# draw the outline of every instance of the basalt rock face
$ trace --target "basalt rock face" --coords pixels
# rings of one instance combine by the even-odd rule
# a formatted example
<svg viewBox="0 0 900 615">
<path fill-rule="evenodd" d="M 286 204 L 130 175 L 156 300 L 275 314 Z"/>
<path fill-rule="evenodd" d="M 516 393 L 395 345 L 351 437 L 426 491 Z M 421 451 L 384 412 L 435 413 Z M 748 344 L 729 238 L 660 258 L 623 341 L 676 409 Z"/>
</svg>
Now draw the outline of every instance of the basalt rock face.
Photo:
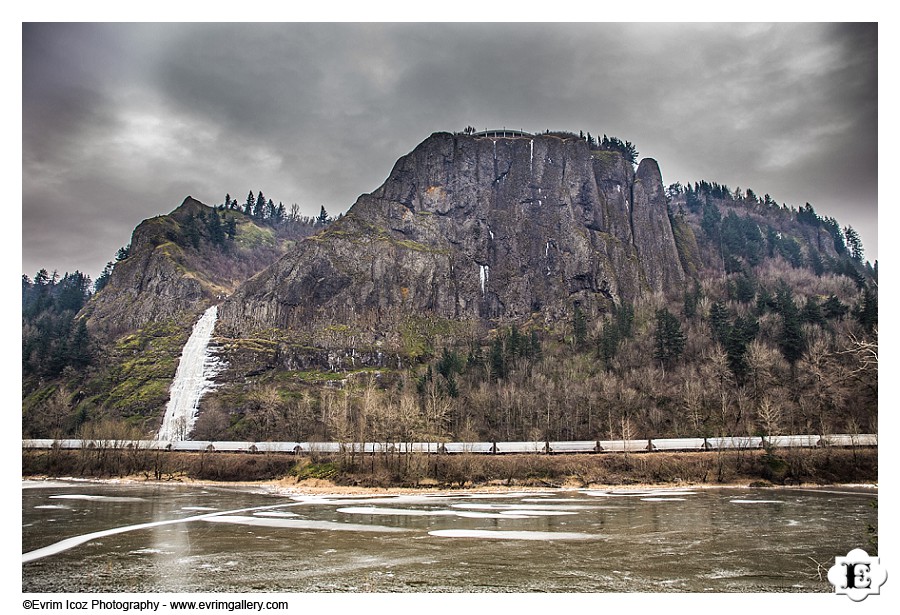
<svg viewBox="0 0 900 615">
<path fill-rule="evenodd" d="M 398 161 L 384 184 L 372 193 L 361 196 L 345 217 L 297 245 L 295 250 L 246 283 L 220 307 L 220 334 L 249 338 L 264 330 L 287 330 L 296 342 L 321 347 L 333 342 L 395 346 L 410 323 L 420 319 L 455 326 L 461 323 L 481 325 L 510 320 L 538 319 L 550 323 L 569 318 L 576 303 L 589 312 L 606 311 L 621 300 L 631 300 L 644 291 L 680 291 L 684 276 L 668 216 L 664 189 L 656 161 L 644 160 L 637 171 L 616 151 L 592 151 L 584 140 L 550 135 L 498 138 L 436 133 Z"/>
<path fill-rule="evenodd" d="M 213 209 L 188 196 L 180 206 L 167 215 L 147 219 L 137 226 L 133 233 L 128 257 L 117 263 L 106 286 L 83 309 L 90 331 L 101 338 L 110 338 L 138 329 L 147 324 L 175 320 L 192 324 L 198 314 L 236 289 L 240 283 L 272 263 L 283 253 L 274 238 L 267 236 L 253 245 L 240 241 L 243 236 L 269 233 L 255 225 L 240 212 L 232 211 L 220 213 L 221 217 L 231 216 L 237 219 L 238 240 L 225 248 L 213 245 L 202 221 L 212 214 Z M 187 230 L 193 224 L 198 236 L 192 241 Z M 255 233 L 246 232 L 251 226 Z"/>
<path fill-rule="evenodd" d="M 652 159 L 643 159 L 639 165 L 632 190 L 633 197 L 632 224 L 634 235 L 634 243 L 637 247 L 644 274 L 650 288 L 658 290 L 676 288 L 684 283 L 685 275 L 679 263 L 679 256 L 667 209 L 667 202 L 660 171 L 657 162 Z"/>
</svg>

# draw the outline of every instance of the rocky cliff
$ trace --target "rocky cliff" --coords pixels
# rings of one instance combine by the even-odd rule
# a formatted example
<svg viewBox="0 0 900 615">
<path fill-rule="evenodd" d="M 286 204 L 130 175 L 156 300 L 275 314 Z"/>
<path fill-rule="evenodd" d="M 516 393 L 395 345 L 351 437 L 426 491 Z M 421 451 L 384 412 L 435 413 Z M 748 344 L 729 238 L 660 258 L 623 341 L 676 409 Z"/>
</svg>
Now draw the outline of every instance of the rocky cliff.
<svg viewBox="0 0 900 615">
<path fill-rule="evenodd" d="M 106 286 L 94 296 L 84 310 L 91 333 L 106 339 L 138 329 L 149 323 L 183 319 L 188 327 L 206 307 L 221 300 L 236 289 L 240 283 L 272 263 L 284 253 L 284 247 L 271 230 L 259 227 L 238 211 L 225 211 L 215 214 L 223 219 L 235 217 L 236 238 L 215 245 L 204 222 L 214 212 L 211 208 L 188 196 L 179 207 L 168 214 L 143 221 L 133 232 L 128 257 L 117 263 Z"/>
<path fill-rule="evenodd" d="M 220 308 L 220 332 L 234 337 L 251 337 L 261 330 L 287 330 L 293 339 L 319 347 L 335 341 L 334 332 L 340 328 L 359 345 L 400 345 L 404 324 L 417 317 L 444 323 L 490 324 L 505 320 L 532 319 L 550 324 L 569 317 L 575 304 L 588 311 L 602 312 L 645 291 L 680 291 L 685 277 L 668 214 L 662 178 L 655 160 L 644 159 L 636 172 L 618 151 L 592 150 L 583 139 L 556 135 L 493 137 L 436 133 L 398 161 L 384 184 L 372 193 L 361 196 L 343 219 L 297 245 L 296 249 L 239 288 Z"/>
</svg>

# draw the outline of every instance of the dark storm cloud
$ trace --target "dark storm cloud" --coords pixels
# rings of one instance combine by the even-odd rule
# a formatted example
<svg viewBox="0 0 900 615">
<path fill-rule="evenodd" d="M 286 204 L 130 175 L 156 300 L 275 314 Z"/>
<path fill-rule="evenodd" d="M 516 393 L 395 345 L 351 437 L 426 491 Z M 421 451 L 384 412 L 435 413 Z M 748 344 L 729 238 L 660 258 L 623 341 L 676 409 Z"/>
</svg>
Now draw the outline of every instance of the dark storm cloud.
<svg viewBox="0 0 900 615">
<path fill-rule="evenodd" d="M 361 193 L 376 189 L 395 161 L 434 131 L 507 126 L 526 130 L 563 129 L 613 135 L 635 142 L 642 155 L 657 158 L 667 182 L 707 179 L 754 190 L 795 206 L 811 201 L 818 211 L 859 229 L 870 257 L 876 256 L 877 29 L 872 25 L 784 24 L 159 24 L 150 25 L 34 24 L 23 27 L 23 270 L 29 274 L 41 266 L 84 270 L 95 276 L 142 218 L 169 212 L 188 194 L 210 204 L 221 202 L 226 192 L 243 202 L 250 189 L 314 215 L 322 204 L 332 213 L 346 210 Z"/>
</svg>

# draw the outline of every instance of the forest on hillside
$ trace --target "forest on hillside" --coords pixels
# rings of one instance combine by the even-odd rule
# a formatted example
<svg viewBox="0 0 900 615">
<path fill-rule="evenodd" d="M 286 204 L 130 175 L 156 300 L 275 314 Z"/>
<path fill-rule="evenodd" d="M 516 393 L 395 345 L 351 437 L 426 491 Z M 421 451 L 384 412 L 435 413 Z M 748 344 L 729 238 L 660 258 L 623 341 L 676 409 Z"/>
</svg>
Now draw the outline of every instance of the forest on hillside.
<svg viewBox="0 0 900 615">
<path fill-rule="evenodd" d="M 291 372 L 272 370 L 209 395 L 195 429 L 194 438 L 227 440 L 356 441 L 542 441 L 693 436 L 877 432 L 877 265 L 864 262 L 862 244 L 852 227 L 841 228 L 834 219 L 819 217 L 809 203 L 798 211 L 763 197 L 706 181 L 689 186 L 669 186 L 669 213 L 689 280 L 680 296 L 646 294 L 633 303 L 617 304 L 611 313 L 590 315 L 573 303 L 569 320 L 550 327 L 538 320 L 501 324 L 483 337 L 458 338 L 446 344 L 446 337 L 423 335 L 420 361 L 400 368 Z"/>
<path fill-rule="evenodd" d="M 126 420 L 142 437 L 146 435 L 138 423 L 162 411 L 181 348 L 191 323 L 157 322 L 145 327 L 137 338 L 159 340 L 152 352 L 135 359 L 135 339 L 108 340 L 89 330 L 86 310 L 92 299 L 107 287 L 116 268 L 137 256 L 129 243 L 119 249 L 95 281 L 79 270 L 61 275 L 55 270 L 40 269 L 33 277 L 22 275 L 22 324 L 23 436 L 75 435 L 91 422 Z M 179 246 L 180 269 L 189 275 L 232 274 L 262 266 L 277 257 L 276 245 L 280 242 L 301 240 L 324 227 L 332 220 L 322 206 L 318 217 L 302 216 L 296 203 L 289 209 L 251 191 L 242 207 L 227 194 L 223 203 L 186 214 L 179 223 L 170 215 L 145 222 L 164 221 L 154 240 Z M 123 309 L 132 307 L 126 302 Z"/>
<path fill-rule="evenodd" d="M 855 229 L 818 215 L 809 203 L 797 210 L 752 192 L 704 181 L 667 188 L 668 211 L 687 282 L 679 294 L 645 293 L 633 302 L 617 301 L 608 313 L 589 313 L 573 301 L 568 319 L 549 324 L 539 318 L 497 323 L 483 333 L 450 334 L 415 325 L 415 353 L 397 365 L 351 369 L 284 369 L 275 362 L 236 381 L 224 382 L 204 399 L 192 437 L 211 440 L 364 441 L 542 441 L 694 436 L 877 432 L 877 263 L 865 262 L 863 246 Z M 159 322 L 105 345 L 92 340 L 79 313 L 93 295 L 89 278 L 78 272 L 60 277 L 42 270 L 33 280 L 23 275 L 23 434 L 30 437 L 77 435 L 104 422 L 137 438 L 156 432 L 186 328 Z M 281 237 L 299 240 L 331 222 L 323 206 L 317 218 L 306 218 L 265 198 L 261 191 L 240 204 L 234 198 L 177 224 L 172 240 L 193 250 L 187 262 L 210 267 L 228 256 L 236 235 L 235 220 L 275 229 Z M 586 135 L 592 146 L 637 156 L 632 143 Z M 130 257 L 126 245 L 92 288 L 101 293 L 117 263 Z M 262 345 L 249 350 L 262 357 L 271 347 Z"/>
</svg>

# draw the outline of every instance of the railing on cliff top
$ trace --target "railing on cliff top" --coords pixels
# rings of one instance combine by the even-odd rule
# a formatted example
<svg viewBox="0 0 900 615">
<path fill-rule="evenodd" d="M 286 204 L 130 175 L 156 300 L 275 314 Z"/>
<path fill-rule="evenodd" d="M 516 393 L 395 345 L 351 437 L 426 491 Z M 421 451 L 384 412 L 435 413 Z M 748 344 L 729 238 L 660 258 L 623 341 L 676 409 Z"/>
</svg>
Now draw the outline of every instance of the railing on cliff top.
<svg viewBox="0 0 900 615">
<path fill-rule="evenodd" d="M 181 441 L 95 439 L 23 439 L 23 449 L 134 449 L 191 452 L 289 453 L 294 454 L 351 452 L 369 454 L 412 453 L 452 454 L 561 453 L 595 453 L 677 451 L 747 450 L 767 448 L 877 447 L 877 434 L 838 434 L 834 435 L 797 435 L 758 437 L 727 437 L 659 439 L 527 442 L 431 442 L 391 443 L 289 442 Z"/>
<path fill-rule="evenodd" d="M 495 129 L 472 133 L 470 136 L 477 137 L 492 137 L 501 138 L 524 137 L 533 137 L 533 134 L 524 131 L 502 128 L 504 129 Z"/>
</svg>

